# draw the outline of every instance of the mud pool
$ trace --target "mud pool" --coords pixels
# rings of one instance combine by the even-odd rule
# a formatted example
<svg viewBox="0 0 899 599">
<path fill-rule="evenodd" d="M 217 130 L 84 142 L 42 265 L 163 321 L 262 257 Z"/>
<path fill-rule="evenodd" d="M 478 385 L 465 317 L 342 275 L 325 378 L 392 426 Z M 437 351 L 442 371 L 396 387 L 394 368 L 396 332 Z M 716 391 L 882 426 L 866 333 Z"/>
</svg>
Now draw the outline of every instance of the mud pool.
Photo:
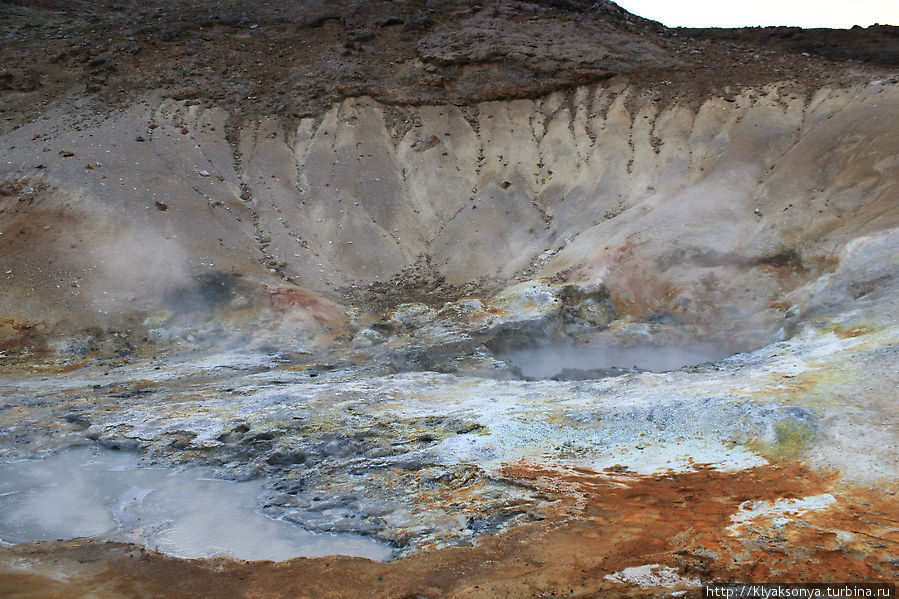
<svg viewBox="0 0 899 599">
<path fill-rule="evenodd" d="M 717 361 L 733 353 L 718 346 L 701 344 L 672 346 L 659 346 L 649 345 L 618 347 L 597 344 L 571 345 L 554 345 L 497 352 L 497 356 L 519 369 L 523 376 L 531 378 L 550 378 L 560 376 L 587 378 L 616 375 L 628 370 L 643 370 L 653 372 L 675 371 L 684 367 Z"/>
<path fill-rule="evenodd" d="M 254 482 L 234 482 L 211 478 L 207 470 L 196 468 L 173 469 L 143 466 L 137 453 L 79 448 L 55 454 L 45 459 L 17 461 L 0 465 L 0 542 L 7 544 L 86 537 L 133 542 L 171 555 L 188 558 L 228 556 L 244 559 L 282 560 L 298 556 L 355 555 L 383 561 L 391 556 L 391 547 L 352 535 L 317 534 L 306 531 L 294 524 L 269 518 L 257 510 L 261 485 Z"/>
</svg>

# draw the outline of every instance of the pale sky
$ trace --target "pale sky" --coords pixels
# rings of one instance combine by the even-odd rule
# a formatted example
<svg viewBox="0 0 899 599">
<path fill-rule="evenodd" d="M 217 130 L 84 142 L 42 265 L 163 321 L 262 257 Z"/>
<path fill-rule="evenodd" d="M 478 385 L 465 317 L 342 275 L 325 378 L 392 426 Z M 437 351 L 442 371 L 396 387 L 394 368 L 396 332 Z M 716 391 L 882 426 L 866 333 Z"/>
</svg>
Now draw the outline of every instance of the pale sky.
<svg viewBox="0 0 899 599">
<path fill-rule="evenodd" d="M 899 25 L 899 0 L 615 0 L 618 5 L 632 13 L 660 22 L 669 27 L 732 27 L 780 25 L 798 26 L 808 28 L 820 27 L 839 28 L 849 28 L 856 24 L 865 27 L 875 23 L 894 25 Z"/>
</svg>

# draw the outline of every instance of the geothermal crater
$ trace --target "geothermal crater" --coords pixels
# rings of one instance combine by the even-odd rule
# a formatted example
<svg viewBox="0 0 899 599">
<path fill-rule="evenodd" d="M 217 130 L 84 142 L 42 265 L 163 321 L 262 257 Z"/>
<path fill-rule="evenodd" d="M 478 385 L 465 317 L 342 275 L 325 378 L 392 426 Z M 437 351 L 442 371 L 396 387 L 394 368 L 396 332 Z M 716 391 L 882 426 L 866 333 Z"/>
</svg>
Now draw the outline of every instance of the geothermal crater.
<svg viewBox="0 0 899 599">
<path fill-rule="evenodd" d="M 712 581 L 891 581 L 897 571 L 897 341 L 899 337 L 899 80 L 890 53 L 899 34 L 888 26 L 844 33 L 866 61 L 851 62 L 827 43 L 757 41 L 761 33 L 670 30 L 605 3 L 299 3 L 278 8 L 227 3 L 59 7 L 54 2 L 2 4 L 5 59 L 0 159 L 0 542 L 0 591 L 7 596 L 397 596 L 507 597 L 694 594 Z"/>
</svg>

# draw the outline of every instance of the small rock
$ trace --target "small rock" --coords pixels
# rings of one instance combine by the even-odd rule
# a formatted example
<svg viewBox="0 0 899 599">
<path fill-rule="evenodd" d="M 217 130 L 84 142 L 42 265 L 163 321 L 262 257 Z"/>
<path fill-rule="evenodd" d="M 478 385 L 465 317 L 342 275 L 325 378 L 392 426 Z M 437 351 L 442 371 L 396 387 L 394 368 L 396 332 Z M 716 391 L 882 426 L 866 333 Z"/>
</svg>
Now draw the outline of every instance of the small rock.
<svg viewBox="0 0 899 599">
<path fill-rule="evenodd" d="M 135 138 L 136 143 L 137 142 L 145 142 L 145 138 L 139 135 Z"/>
<path fill-rule="evenodd" d="M 165 203 L 161 201 L 156 201 L 155 204 L 157 208 L 161 211 L 167 211 L 169 206 Z"/>
<path fill-rule="evenodd" d="M 411 148 L 418 152 L 423 152 L 436 146 L 440 141 L 438 137 L 434 135 L 426 138 L 421 138 L 417 140 L 412 144 Z"/>
<path fill-rule="evenodd" d="M 61 151 L 60 150 L 59 155 L 65 158 L 69 157 L 73 157 L 75 155 L 74 152 L 70 151 Z"/>
<path fill-rule="evenodd" d="M 63 417 L 65 421 L 82 427 L 83 428 L 87 428 L 91 426 L 89 418 L 80 412 L 73 411 L 68 413 Z"/>
<path fill-rule="evenodd" d="M 180 129 L 180 133 L 183 135 L 185 135 L 189 133 L 189 129 L 185 127 L 183 127 Z"/>
<path fill-rule="evenodd" d="M 85 437 L 91 440 L 98 440 L 105 431 L 105 427 L 95 424 L 89 426 L 84 433 Z"/>
<path fill-rule="evenodd" d="M 108 449 L 116 451 L 129 451 L 133 452 L 139 450 L 139 444 L 136 439 L 122 438 L 102 438 L 97 440 L 100 445 Z"/>
<path fill-rule="evenodd" d="M 210 176 L 210 172 L 206 170 L 200 170 L 199 173 L 200 176 L 204 177 L 208 177 Z"/>
</svg>

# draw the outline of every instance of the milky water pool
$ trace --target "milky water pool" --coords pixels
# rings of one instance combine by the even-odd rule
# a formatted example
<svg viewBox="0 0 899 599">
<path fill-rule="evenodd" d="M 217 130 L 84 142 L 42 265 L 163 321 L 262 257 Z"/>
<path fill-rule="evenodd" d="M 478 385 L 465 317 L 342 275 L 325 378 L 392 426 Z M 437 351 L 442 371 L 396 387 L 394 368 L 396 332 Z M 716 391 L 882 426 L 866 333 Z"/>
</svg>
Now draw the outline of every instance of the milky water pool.
<svg viewBox="0 0 899 599">
<path fill-rule="evenodd" d="M 497 353 L 498 357 L 520 369 L 522 375 L 532 378 L 550 378 L 566 372 L 581 371 L 586 373 L 611 369 L 632 369 L 656 372 L 664 372 L 722 359 L 735 352 L 713 344 L 616 346 L 591 343 L 582 345 L 557 344 L 527 348 L 510 349 Z"/>
<path fill-rule="evenodd" d="M 383 560 L 390 559 L 393 550 L 385 544 L 356 535 L 313 533 L 291 523 L 270 518 L 258 510 L 258 498 L 263 488 L 259 481 L 235 482 L 211 478 L 205 469 L 195 467 L 180 469 L 141 466 L 139 455 L 131 453 L 80 448 L 54 454 L 48 458 L 0 464 L 0 544 L 85 537 L 98 537 L 141 544 L 171 555 L 188 558 L 222 556 L 256 560 L 282 560 L 300 556 L 351 555 Z"/>
</svg>

